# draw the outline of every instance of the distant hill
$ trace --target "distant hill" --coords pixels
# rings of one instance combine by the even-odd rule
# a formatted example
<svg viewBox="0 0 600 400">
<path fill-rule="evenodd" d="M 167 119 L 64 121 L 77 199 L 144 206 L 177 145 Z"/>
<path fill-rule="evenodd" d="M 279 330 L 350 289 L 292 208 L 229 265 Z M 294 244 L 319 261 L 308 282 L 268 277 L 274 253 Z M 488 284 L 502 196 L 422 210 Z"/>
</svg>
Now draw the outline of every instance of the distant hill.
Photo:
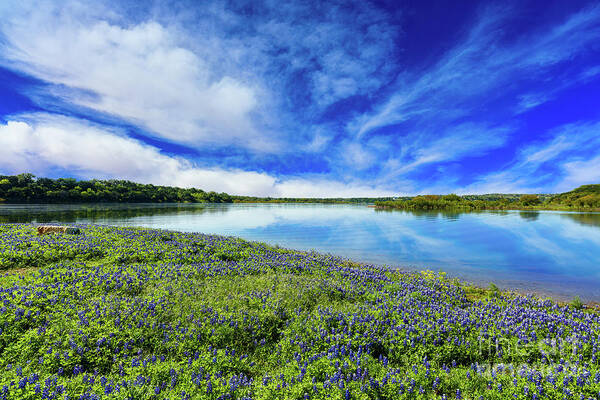
<svg viewBox="0 0 600 400">
<path fill-rule="evenodd" d="M 554 196 L 549 200 L 549 204 L 579 208 L 600 208 L 600 184 L 590 184 L 581 186 L 571 191 L 559 194 Z"/>
</svg>

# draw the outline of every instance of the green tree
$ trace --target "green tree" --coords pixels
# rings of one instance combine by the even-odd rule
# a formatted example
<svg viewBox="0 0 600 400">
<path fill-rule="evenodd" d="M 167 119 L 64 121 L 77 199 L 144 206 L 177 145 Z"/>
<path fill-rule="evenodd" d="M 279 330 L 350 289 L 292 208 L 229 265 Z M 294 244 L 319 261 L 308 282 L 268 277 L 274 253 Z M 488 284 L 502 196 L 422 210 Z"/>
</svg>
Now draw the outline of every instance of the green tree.
<svg viewBox="0 0 600 400">
<path fill-rule="evenodd" d="M 525 194 L 520 197 L 520 198 L 519 202 L 524 206 L 532 206 L 540 204 L 540 200 L 538 196 L 534 194 Z"/>
<path fill-rule="evenodd" d="M 16 176 L 18 185 L 21 186 L 27 186 L 33 182 L 34 175 L 30 173 L 23 173 Z"/>
<path fill-rule="evenodd" d="M 447 195 L 442 196 L 442 197 L 443 200 L 453 202 L 459 202 L 463 199 L 461 197 L 455 194 L 449 194 Z"/>
</svg>

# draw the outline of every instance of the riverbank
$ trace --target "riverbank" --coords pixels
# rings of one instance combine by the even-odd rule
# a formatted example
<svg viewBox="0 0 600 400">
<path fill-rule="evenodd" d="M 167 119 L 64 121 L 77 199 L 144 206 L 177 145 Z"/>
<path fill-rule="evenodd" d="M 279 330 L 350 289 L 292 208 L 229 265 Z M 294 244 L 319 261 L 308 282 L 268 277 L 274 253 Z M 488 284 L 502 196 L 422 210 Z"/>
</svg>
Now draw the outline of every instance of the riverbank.
<svg viewBox="0 0 600 400">
<path fill-rule="evenodd" d="M 80 225 L 81 235 L 53 234 L 38 237 L 33 224 L 0 224 L 0 267 L 4 273 L 0 280 L 0 387 L 5 398 L 78 397 L 91 394 L 115 398 L 341 398 L 505 398 L 523 394 L 562 398 L 565 394 L 595 396 L 600 390 L 600 368 L 598 361 L 599 312 L 489 289 L 472 288 L 433 272 L 407 273 L 353 262 L 323 254 L 294 251 L 229 237 L 157 230 Z"/>
</svg>

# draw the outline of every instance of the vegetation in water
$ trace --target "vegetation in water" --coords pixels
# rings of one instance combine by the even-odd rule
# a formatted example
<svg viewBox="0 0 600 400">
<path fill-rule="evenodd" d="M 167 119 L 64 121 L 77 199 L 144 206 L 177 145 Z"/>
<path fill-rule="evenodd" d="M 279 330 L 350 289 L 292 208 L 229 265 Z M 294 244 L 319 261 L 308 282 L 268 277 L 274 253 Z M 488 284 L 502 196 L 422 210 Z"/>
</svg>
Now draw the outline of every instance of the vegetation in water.
<svg viewBox="0 0 600 400">
<path fill-rule="evenodd" d="M 0 393 L 0 399 L 327 399 L 508 399 L 596 399 L 600 394 L 600 315 L 593 310 L 505 293 L 492 286 L 490 290 L 471 287 L 432 272 L 408 273 L 377 266 L 361 265 L 328 255 L 293 251 L 227 237 L 144 229 L 80 226 L 82 235 L 55 234 L 38 236 L 32 224 L 0 224 Z"/>
</svg>

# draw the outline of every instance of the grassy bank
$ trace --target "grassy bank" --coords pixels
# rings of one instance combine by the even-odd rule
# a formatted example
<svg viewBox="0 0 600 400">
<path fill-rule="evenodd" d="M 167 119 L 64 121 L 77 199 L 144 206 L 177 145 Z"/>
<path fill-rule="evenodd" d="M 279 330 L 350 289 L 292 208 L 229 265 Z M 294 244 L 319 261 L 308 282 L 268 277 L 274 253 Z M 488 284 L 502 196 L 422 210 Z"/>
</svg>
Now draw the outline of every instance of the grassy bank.
<svg viewBox="0 0 600 400">
<path fill-rule="evenodd" d="M 154 230 L 83 226 L 81 235 L 56 234 L 38 237 L 32 224 L 7 224 L 0 226 L 0 398 L 15 399 L 31 398 L 234 399 L 323 399 L 520 398 L 597 398 L 600 394 L 600 362 L 598 358 L 600 318 L 597 312 L 545 300 L 468 287 L 433 273 L 403 273 L 378 267 L 360 265 L 327 255 L 292 251 L 234 238 Z"/>
</svg>

